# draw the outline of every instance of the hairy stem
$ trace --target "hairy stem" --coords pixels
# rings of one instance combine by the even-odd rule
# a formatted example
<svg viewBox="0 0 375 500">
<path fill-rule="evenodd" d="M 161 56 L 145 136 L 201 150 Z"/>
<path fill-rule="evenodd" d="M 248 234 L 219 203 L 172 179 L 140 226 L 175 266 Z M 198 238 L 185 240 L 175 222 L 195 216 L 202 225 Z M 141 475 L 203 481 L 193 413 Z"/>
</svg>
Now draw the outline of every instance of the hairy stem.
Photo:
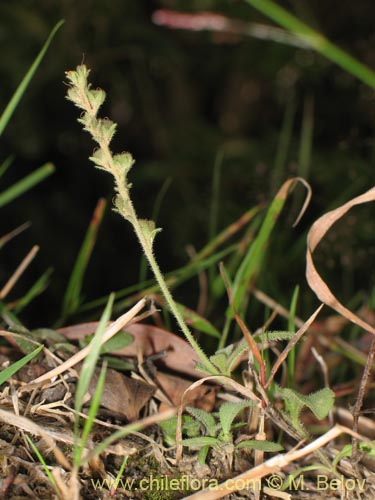
<svg viewBox="0 0 375 500">
<path fill-rule="evenodd" d="M 208 358 L 187 326 L 168 288 L 162 273 L 153 254 L 153 240 L 158 230 L 152 221 L 145 221 L 138 218 L 129 194 L 130 186 L 127 182 L 126 176 L 133 163 L 131 156 L 126 153 L 113 155 L 109 146 L 116 129 L 116 124 L 107 119 L 96 118 L 98 111 L 105 99 L 105 92 L 100 89 L 92 90 L 87 78 L 90 71 L 83 65 L 77 67 L 76 71 L 70 71 L 66 73 L 70 83 L 67 96 L 75 105 L 84 111 L 83 115 L 79 118 L 79 122 L 83 124 L 85 130 L 89 132 L 99 147 L 90 159 L 94 162 L 97 167 L 112 174 L 115 180 L 115 189 L 117 194 L 115 202 L 116 210 L 127 220 L 131 223 L 158 284 L 169 308 L 186 338 L 197 354 L 208 371 L 212 374 L 217 374 L 218 370 Z"/>
</svg>

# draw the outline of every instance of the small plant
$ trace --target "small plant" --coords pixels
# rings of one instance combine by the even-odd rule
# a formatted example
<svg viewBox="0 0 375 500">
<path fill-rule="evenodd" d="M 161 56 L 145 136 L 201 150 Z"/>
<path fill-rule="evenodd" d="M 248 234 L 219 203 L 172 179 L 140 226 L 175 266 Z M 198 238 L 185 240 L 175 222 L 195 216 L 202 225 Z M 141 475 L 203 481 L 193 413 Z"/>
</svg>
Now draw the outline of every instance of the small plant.
<svg viewBox="0 0 375 500">
<path fill-rule="evenodd" d="M 276 219 L 282 208 L 289 190 L 294 185 L 294 180 L 287 181 L 280 190 L 268 211 L 258 236 L 248 252 L 236 274 L 233 286 L 233 295 L 230 289 L 228 277 L 224 277 L 232 308 L 227 310 L 227 320 L 219 344 L 219 350 L 209 358 L 198 344 L 185 322 L 181 306 L 175 302 L 157 263 L 153 251 L 154 238 L 161 229 L 156 227 L 153 221 L 138 218 L 130 196 L 131 185 L 128 180 L 128 174 L 134 163 L 132 156 L 128 153 L 114 154 L 109 148 L 117 126 L 111 120 L 97 117 L 99 110 L 107 97 L 102 89 L 92 89 L 88 79 L 90 71 L 85 65 L 79 65 L 76 70 L 65 73 L 70 85 L 66 97 L 83 111 L 79 121 L 98 145 L 90 159 L 96 167 L 111 174 L 114 178 L 116 195 L 114 200 L 115 210 L 132 225 L 140 243 L 144 254 L 152 270 L 168 306 L 185 336 L 200 358 L 199 369 L 211 375 L 224 375 L 230 378 L 237 361 L 248 348 L 252 352 L 259 366 L 261 385 L 266 389 L 266 367 L 256 343 L 236 312 L 237 307 L 241 305 L 251 276 L 258 272 L 261 264 L 263 251 Z M 232 427 L 234 419 L 243 408 L 255 404 L 249 400 L 240 404 L 226 403 L 219 409 L 217 422 L 212 415 L 201 410 L 189 409 L 192 416 L 200 422 L 203 427 L 205 436 L 194 435 L 182 441 L 182 445 L 200 448 L 199 459 L 201 463 L 205 461 L 209 448 L 220 449 L 231 463 L 234 449 Z M 237 345 L 225 346 L 230 323 L 234 315 L 245 337 L 246 342 L 241 342 Z M 293 406 L 288 409 L 297 428 L 301 429 L 298 418 L 300 409 Z M 257 447 L 256 442 L 239 445 Z M 276 445 L 270 443 L 271 448 Z"/>
<path fill-rule="evenodd" d="M 305 395 L 301 394 L 296 391 L 289 388 L 279 388 L 279 392 L 285 403 L 285 411 L 290 417 L 292 426 L 303 435 L 307 435 L 306 431 L 303 426 L 300 420 L 300 415 L 305 406 L 309 408 L 316 417 L 317 419 L 321 420 L 325 418 L 332 409 L 334 404 L 334 392 L 328 388 L 324 388 L 309 395 Z"/>
<path fill-rule="evenodd" d="M 279 451 L 283 448 L 276 443 L 266 441 L 248 440 L 242 441 L 236 445 L 234 442 L 233 431 L 237 428 L 244 425 L 244 422 L 236 423 L 233 422 L 240 412 L 246 408 L 254 406 L 253 401 L 235 402 L 227 402 L 222 404 L 217 414 L 212 414 L 198 408 L 187 407 L 187 411 L 199 422 L 204 435 L 187 438 L 182 440 L 181 444 L 190 448 L 199 448 L 198 460 L 201 465 L 205 462 L 209 449 L 212 448 L 219 454 L 230 470 L 235 450 L 245 447 L 265 451 Z"/>
<path fill-rule="evenodd" d="M 66 75 L 70 83 L 67 94 L 67 98 L 83 111 L 79 121 L 99 146 L 94 152 L 91 158 L 96 167 L 109 173 L 114 177 L 116 195 L 114 203 L 116 211 L 124 218 L 131 223 L 159 286 L 172 313 L 185 336 L 200 358 L 203 364 L 210 373 L 216 374 L 217 370 L 197 342 L 185 322 L 178 307 L 171 294 L 154 256 L 153 249 L 154 238 L 161 229 L 156 227 L 153 221 L 138 218 L 130 196 L 131 185 L 126 176 L 135 162 L 129 153 L 113 154 L 109 147 L 115 133 L 117 125 L 110 120 L 97 117 L 98 112 L 105 99 L 106 95 L 104 91 L 100 89 L 93 90 L 88 82 L 89 71 L 85 65 L 79 65 L 75 71 L 68 71 Z"/>
</svg>

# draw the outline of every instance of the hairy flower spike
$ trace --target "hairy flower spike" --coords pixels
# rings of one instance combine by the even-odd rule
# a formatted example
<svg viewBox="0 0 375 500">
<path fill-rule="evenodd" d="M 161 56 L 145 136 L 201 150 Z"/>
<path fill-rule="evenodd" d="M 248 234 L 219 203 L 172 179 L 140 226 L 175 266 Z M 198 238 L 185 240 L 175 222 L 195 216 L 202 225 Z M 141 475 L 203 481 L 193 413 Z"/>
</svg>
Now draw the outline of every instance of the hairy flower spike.
<svg viewBox="0 0 375 500">
<path fill-rule="evenodd" d="M 150 220 L 138 219 L 137 215 L 131 200 L 129 192 L 131 184 L 127 182 L 127 175 L 134 162 L 132 156 L 128 153 L 124 153 L 113 155 L 109 147 L 116 130 L 117 125 L 108 118 L 97 118 L 98 110 L 104 102 L 106 95 L 104 91 L 100 89 L 92 90 L 87 78 L 90 72 L 85 65 L 79 65 L 76 70 L 65 72 L 70 85 L 66 97 L 84 112 L 78 120 L 99 146 L 90 158 L 96 167 L 112 174 L 114 178 L 116 195 L 114 199 L 115 210 L 131 223 L 161 290 L 171 311 L 174 315 L 181 329 L 211 375 L 218 373 L 217 368 L 212 364 L 203 351 L 188 328 L 168 288 L 153 254 L 153 245 L 156 234 L 162 229 L 155 227 L 154 222 Z"/>
<path fill-rule="evenodd" d="M 106 97 L 106 95 L 104 91 L 100 89 L 95 89 L 97 90 L 90 90 L 87 94 L 88 99 L 91 105 L 93 114 L 95 114 L 96 115 L 100 107 L 104 102 Z"/>
<path fill-rule="evenodd" d="M 126 175 L 133 165 L 135 163 L 133 158 L 130 153 L 125 152 L 123 153 L 114 155 L 113 158 L 114 163 L 119 170 L 123 170 L 125 174 Z"/>
<path fill-rule="evenodd" d="M 107 118 L 106 118 L 102 120 L 101 121 L 101 131 L 103 139 L 106 143 L 108 145 L 109 145 L 116 131 L 117 126 L 118 125 Z"/>
<path fill-rule="evenodd" d="M 94 163 L 97 168 L 102 169 L 108 171 L 109 167 L 109 166 L 106 162 L 106 157 L 102 149 L 98 148 L 89 159 Z"/>
<path fill-rule="evenodd" d="M 78 87 L 87 86 L 87 82 L 90 71 L 85 65 L 78 65 L 75 71 L 69 71 L 65 72 L 66 76 L 73 86 Z"/>
</svg>

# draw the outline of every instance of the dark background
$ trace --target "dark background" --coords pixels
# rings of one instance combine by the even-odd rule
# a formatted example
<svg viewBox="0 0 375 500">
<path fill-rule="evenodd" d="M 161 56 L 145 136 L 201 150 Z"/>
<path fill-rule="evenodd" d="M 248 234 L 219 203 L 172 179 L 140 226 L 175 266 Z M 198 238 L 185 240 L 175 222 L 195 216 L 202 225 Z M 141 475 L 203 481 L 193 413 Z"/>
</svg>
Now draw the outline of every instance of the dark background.
<svg viewBox="0 0 375 500">
<path fill-rule="evenodd" d="M 1 210 L 0 236 L 29 219 L 33 226 L 1 251 L 0 280 L 3 284 L 32 245 L 40 244 L 41 251 L 11 295 L 14 300 L 50 265 L 55 269 L 48 290 L 21 314 L 27 325 L 44 326 L 56 319 L 67 280 L 98 198 L 105 197 L 110 201 L 113 194 L 111 177 L 93 168 L 88 159 L 94 145 L 76 121 L 79 112 L 65 97 L 64 73 L 83 61 L 92 70 L 91 81 L 108 92 L 103 114 L 119 124 L 112 150 L 131 152 L 137 161 L 130 175 L 133 186 L 132 193 L 139 216 L 150 217 L 158 193 L 167 179 L 172 179 L 156 223 L 164 229 L 156 241 L 155 254 L 166 272 L 189 261 L 184 247 L 192 243 L 199 250 L 208 240 L 208 218 L 213 168 L 218 153 L 223 153 L 219 222 L 221 230 L 254 204 L 271 200 L 281 182 L 298 172 L 297 161 L 304 102 L 313 102 L 314 130 L 311 166 L 307 176 L 314 193 L 312 204 L 298 229 L 292 229 L 293 202 L 287 206 L 274 237 L 266 272 L 262 279 L 263 289 L 287 306 L 295 283 L 306 287 L 304 277 L 304 238 L 310 225 L 319 215 L 370 188 L 374 182 L 374 92 L 350 75 L 312 51 L 234 34 L 172 30 L 152 24 L 151 15 L 156 9 L 165 8 L 195 12 L 209 10 L 246 22 L 272 23 L 243 1 L 165 1 L 126 0 L 34 1 L 0 2 L 0 105 L 3 109 L 56 22 L 63 17 L 67 20 L 56 37 L 1 140 L 1 162 L 10 154 L 17 156 L 11 168 L 0 181 L 2 190 L 47 161 L 55 163 L 56 173 L 27 194 Z M 335 229 L 322 247 L 320 261 L 326 265 L 326 277 L 346 302 L 358 293 L 368 294 L 374 276 L 373 207 L 361 207 Z M 375 67 L 375 3 L 371 0 L 348 1 L 300 0 L 279 3 L 371 68 Z M 130 226 L 108 209 L 83 287 L 89 300 L 138 282 L 140 253 Z M 295 107 L 293 134 L 283 174 L 275 180 L 274 169 L 277 144 L 285 110 L 293 99 Z M 177 295 L 192 307 L 196 304 L 197 286 L 195 282 Z M 308 314 L 312 294 L 306 294 L 299 314 Z"/>
</svg>

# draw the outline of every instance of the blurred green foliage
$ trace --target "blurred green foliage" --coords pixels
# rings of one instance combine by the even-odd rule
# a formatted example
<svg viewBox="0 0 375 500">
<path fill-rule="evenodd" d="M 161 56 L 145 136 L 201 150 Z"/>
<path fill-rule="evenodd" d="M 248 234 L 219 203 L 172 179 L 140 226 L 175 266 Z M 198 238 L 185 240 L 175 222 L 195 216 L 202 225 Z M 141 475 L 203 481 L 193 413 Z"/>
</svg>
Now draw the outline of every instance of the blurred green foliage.
<svg viewBox="0 0 375 500">
<path fill-rule="evenodd" d="M 75 113 L 65 100 L 64 72 L 84 60 L 92 70 L 95 82 L 109 92 L 105 111 L 119 126 L 113 149 L 130 151 L 137 161 L 132 173 L 134 199 L 140 216 L 150 217 L 158 193 L 166 179 L 173 179 L 160 210 L 158 225 L 164 228 L 155 245 L 161 267 L 167 271 L 187 261 L 185 246 L 191 242 L 198 250 L 207 242 L 213 168 L 217 154 L 223 154 L 218 215 L 218 231 L 259 202 L 269 202 L 283 180 L 301 171 L 298 162 L 304 157 L 305 170 L 314 190 L 313 203 L 298 229 L 290 228 L 299 205 L 288 204 L 269 253 L 266 272 L 262 277 L 262 289 L 288 305 L 294 285 L 302 284 L 301 294 L 305 308 L 313 298 L 305 295 L 303 236 L 315 217 L 368 188 L 374 181 L 374 93 L 363 84 L 313 51 L 231 33 L 172 30 L 152 24 L 151 15 L 156 9 L 165 8 L 195 12 L 209 10 L 245 22 L 271 23 L 246 3 L 220 0 L 188 1 L 105 0 L 22 0 L 0 3 L 1 82 L 0 105 L 2 110 L 53 26 L 61 18 L 67 19 L 2 138 L 1 162 L 10 154 L 16 154 L 14 164 L 3 178 L 2 189 L 48 160 L 56 165 L 57 172 L 16 204 L 2 209 L 0 236 L 30 218 L 33 227 L 2 251 L 0 279 L 3 283 L 31 245 L 38 242 L 43 250 L 25 278 L 39 276 L 48 265 L 56 267 L 49 290 L 41 299 L 28 320 L 43 325 L 56 315 L 91 214 L 100 196 L 112 197 L 112 181 L 94 171 L 87 160 L 92 148 L 89 138 L 82 135 L 75 119 Z M 373 19 L 375 8 L 373 1 L 347 2 L 316 0 L 292 0 L 279 3 L 371 68 L 375 63 Z M 321 262 L 327 268 L 326 275 L 347 301 L 359 290 L 369 290 L 369 262 L 375 257 L 370 245 L 373 229 L 368 209 L 359 209 L 341 224 L 322 247 Z M 140 255 L 130 228 L 108 212 L 87 274 L 85 289 L 89 299 L 137 282 Z M 310 115 L 311 153 L 300 154 L 303 123 Z M 186 292 L 188 306 L 196 306 L 196 284 Z M 281 142 L 283 123 L 286 140 Z M 276 161 L 280 167 L 275 177 Z"/>
</svg>

